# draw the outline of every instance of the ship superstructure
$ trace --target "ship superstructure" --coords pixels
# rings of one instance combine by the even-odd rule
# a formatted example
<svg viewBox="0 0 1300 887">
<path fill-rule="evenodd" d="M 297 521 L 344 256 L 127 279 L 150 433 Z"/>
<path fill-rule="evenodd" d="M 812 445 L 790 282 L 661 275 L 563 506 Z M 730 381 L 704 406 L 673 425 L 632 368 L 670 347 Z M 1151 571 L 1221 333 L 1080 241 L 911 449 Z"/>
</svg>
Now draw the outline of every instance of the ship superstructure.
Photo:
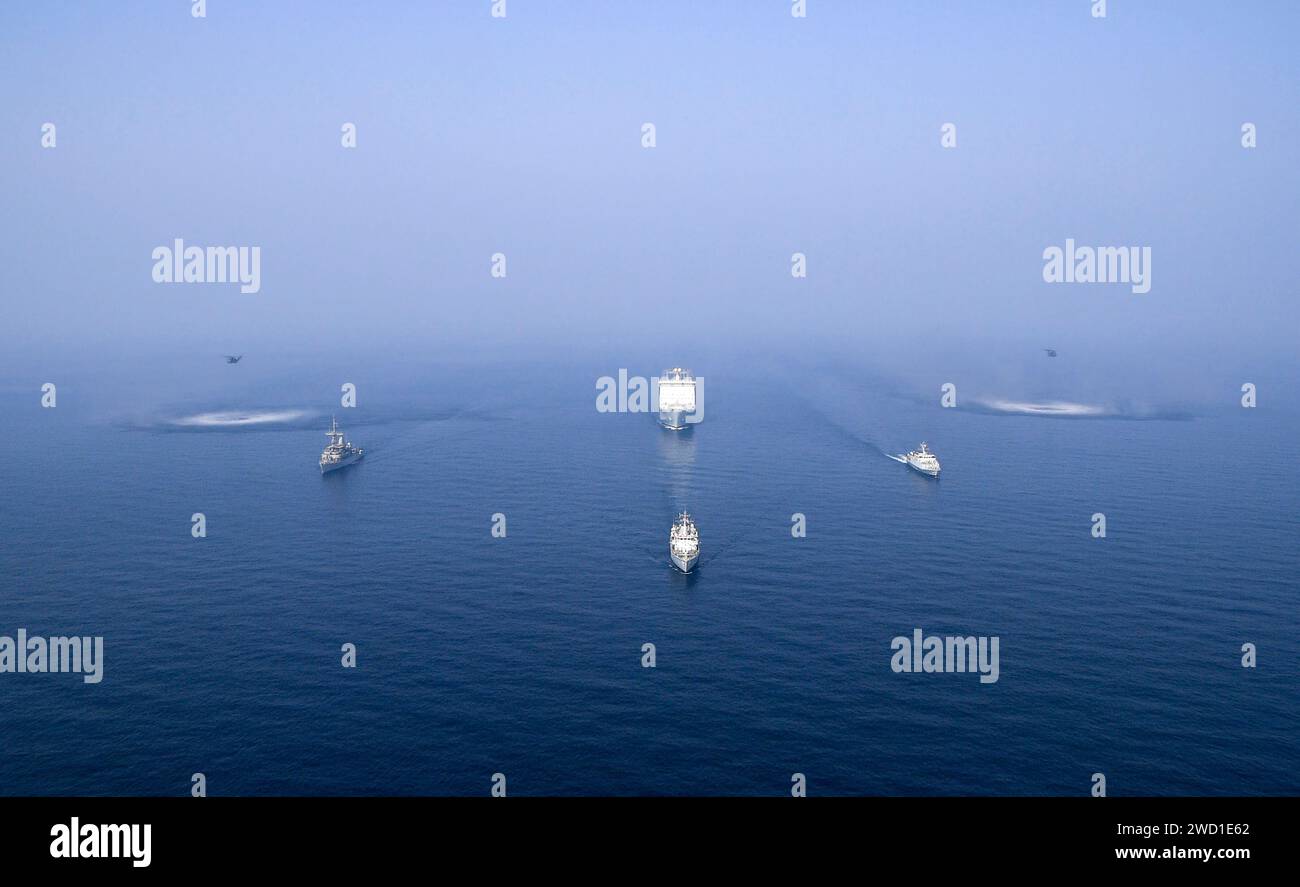
<svg viewBox="0 0 1300 887">
<path fill-rule="evenodd" d="M 346 467 L 362 459 L 364 455 L 364 450 L 353 445 L 345 439 L 343 432 L 337 428 L 337 420 L 332 418 L 332 427 L 326 434 L 331 440 L 324 449 L 319 460 L 320 470 L 323 474 Z"/>
<path fill-rule="evenodd" d="M 697 411 L 697 382 L 690 370 L 680 367 L 674 367 L 663 372 L 658 381 L 658 420 L 663 427 L 672 430 L 682 430 L 688 427 L 688 415 Z"/>
<path fill-rule="evenodd" d="M 689 515 L 684 511 L 678 517 L 670 531 L 669 553 L 673 564 L 684 573 L 689 573 L 697 565 L 700 554 L 700 540 L 697 527 Z"/>
</svg>

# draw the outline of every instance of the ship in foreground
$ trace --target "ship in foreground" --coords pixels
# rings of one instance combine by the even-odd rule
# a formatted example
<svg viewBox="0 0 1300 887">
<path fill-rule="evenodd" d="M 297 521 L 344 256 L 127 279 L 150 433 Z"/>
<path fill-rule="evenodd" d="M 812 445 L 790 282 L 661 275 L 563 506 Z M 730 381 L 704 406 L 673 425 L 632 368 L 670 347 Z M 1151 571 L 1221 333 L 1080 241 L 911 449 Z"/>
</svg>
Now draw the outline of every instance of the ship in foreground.
<svg viewBox="0 0 1300 887">
<path fill-rule="evenodd" d="M 686 429 L 691 421 L 686 417 L 697 411 L 697 381 L 689 369 L 675 367 L 664 371 L 658 381 L 658 421 L 665 428 L 676 431 Z"/>
<path fill-rule="evenodd" d="M 344 434 L 338 429 L 336 419 L 332 419 L 331 429 L 327 432 L 330 442 L 324 449 L 319 460 L 320 470 L 322 474 L 341 469 L 360 461 L 364 455 L 364 449 L 355 446 L 345 439 Z"/>
<path fill-rule="evenodd" d="M 669 548 L 670 558 L 675 566 L 684 573 L 689 573 L 698 563 L 700 552 L 700 543 L 698 529 L 688 513 L 682 512 L 670 530 L 670 541 Z"/>
<path fill-rule="evenodd" d="M 928 476 L 938 478 L 940 474 L 941 467 L 938 459 L 928 448 L 927 443 L 922 442 L 918 450 L 911 451 L 898 458 L 915 470 Z"/>
</svg>

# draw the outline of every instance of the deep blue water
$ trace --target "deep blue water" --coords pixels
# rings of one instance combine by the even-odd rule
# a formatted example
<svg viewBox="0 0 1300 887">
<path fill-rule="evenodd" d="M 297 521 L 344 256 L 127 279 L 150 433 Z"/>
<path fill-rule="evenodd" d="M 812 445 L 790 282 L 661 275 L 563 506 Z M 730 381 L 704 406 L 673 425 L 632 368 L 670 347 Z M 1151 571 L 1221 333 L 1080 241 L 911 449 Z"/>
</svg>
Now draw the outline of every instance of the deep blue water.
<svg viewBox="0 0 1300 887">
<path fill-rule="evenodd" d="M 55 410 L 39 409 L 39 380 L 7 389 L 0 538 L 0 633 L 104 635 L 105 680 L 92 687 L 73 675 L 1 675 L 0 794 L 188 794 L 192 772 L 205 772 L 210 794 L 487 794 L 492 773 L 506 773 L 510 794 L 787 794 L 792 772 L 806 773 L 810 794 L 1088 794 L 1093 772 L 1106 773 L 1109 794 L 1300 794 L 1298 641 L 1296 417 L 1263 409 L 1207 411 L 1183 421 L 1071 420 L 1001 416 L 899 398 L 839 370 L 799 386 L 732 367 L 706 367 L 706 420 L 690 434 L 667 434 L 645 416 L 596 413 L 594 380 L 618 364 L 556 368 L 408 368 L 360 381 L 360 407 L 330 410 L 336 375 L 305 368 L 219 393 L 219 381 L 188 397 L 182 385 L 68 383 Z M 928 633 L 1000 636 L 1000 681 L 984 686 L 971 674 L 894 674 L 889 641 L 920 627 Z M 176 430 L 167 420 L 214 408 L 309 410 L 301 420 L 263 430 Z M 680 507 L 696 515 L 706 547 L 696 575 L 676 574 L 666 560 L 667 528 Z M 315 466 L 331 411 L 370 456 L 359 466 L 322 479 Z M 883 457 L 927 439 L 942 459 L 945 476 L 934 483 Z M 207 515 L 208 538 L 190 538 L 191 513 Z M 340 667 L 342 643 L 357 644 L 359 668 Z M 1108 539 L 1090 537 L 1092 513 L 1107 514 Z M 808 538 L 791 538 L 791 513 L 807 514 Z M 1259 668 L 1241 668 L 1241 645 L 1257 644 Z M 489 535 L 493 512 L 507 515 L 507 539 Z M 657 669 L 640 667 L 644 642 L 657 645 Z"/>
</svg>

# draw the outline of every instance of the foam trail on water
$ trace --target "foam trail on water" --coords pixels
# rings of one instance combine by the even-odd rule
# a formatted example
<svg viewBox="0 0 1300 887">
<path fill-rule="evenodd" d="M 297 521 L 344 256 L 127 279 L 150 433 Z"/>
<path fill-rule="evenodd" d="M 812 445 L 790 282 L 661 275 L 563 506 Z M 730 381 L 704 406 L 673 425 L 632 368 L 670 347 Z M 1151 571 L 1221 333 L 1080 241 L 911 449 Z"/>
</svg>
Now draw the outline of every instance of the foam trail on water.
<svg viewBox="0 0 1300 887">
<path fill-rule="evenodd" d="M 305 410 L 263 410 L 246 412 L 228 411 L 215 411 L 180 417 L 170 420 L 169 424 L 176 426 L 190 428 L 235 428 L 274 424 L 285 424 L 301 420 L 313 414 Z"/>
<path fill-rule="evenodd" d="M 1065 401 L 1031 402 L 991 399 L 978 401 L 979 405 L 991 411 L 1003 413 L 1036 416 L 1069 417 L 1099 417 L 1108 415 L 1111 411 L 1099 405 L 1069 402 Z"/>
</svg>

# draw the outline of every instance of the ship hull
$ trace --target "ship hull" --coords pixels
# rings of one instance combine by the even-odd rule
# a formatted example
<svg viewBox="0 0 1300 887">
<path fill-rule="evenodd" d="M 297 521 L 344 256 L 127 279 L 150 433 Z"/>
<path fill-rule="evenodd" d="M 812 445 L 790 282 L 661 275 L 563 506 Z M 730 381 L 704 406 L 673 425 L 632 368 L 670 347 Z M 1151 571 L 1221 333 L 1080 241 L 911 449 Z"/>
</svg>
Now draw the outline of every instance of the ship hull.
<svg viewBox="0 0 1300 887">
<path fill-rule="evenodd" d="M 670 548 L 670 558 L 672 562 L 682 573 L 690 573 L 698 563 L 699 557 L 698 553 L 688 559 L 673 553 Z"/>
<path fill-rule="evenodd" d="M 334 463 L 321 464 L 320 468 L 322 475 L 343 469 L 360 461 L 364 456 L 351 456 Z"/>
<path fill-rule="evenodd" d="M 931 470 L 920 467 L 910 461 L 907 462 L 908 467 L 915 471 L 928 477 L 938 479 L 940 471 L 936 469 Z"/>
<path fill-rule="evenodd" d="M 686 430 L 689 426 L 687 420 L 688 412 L 680 410 L 661 410 L 658 415 L 659 424 L 666 429 L 676 431 Z"/>
</svg>

